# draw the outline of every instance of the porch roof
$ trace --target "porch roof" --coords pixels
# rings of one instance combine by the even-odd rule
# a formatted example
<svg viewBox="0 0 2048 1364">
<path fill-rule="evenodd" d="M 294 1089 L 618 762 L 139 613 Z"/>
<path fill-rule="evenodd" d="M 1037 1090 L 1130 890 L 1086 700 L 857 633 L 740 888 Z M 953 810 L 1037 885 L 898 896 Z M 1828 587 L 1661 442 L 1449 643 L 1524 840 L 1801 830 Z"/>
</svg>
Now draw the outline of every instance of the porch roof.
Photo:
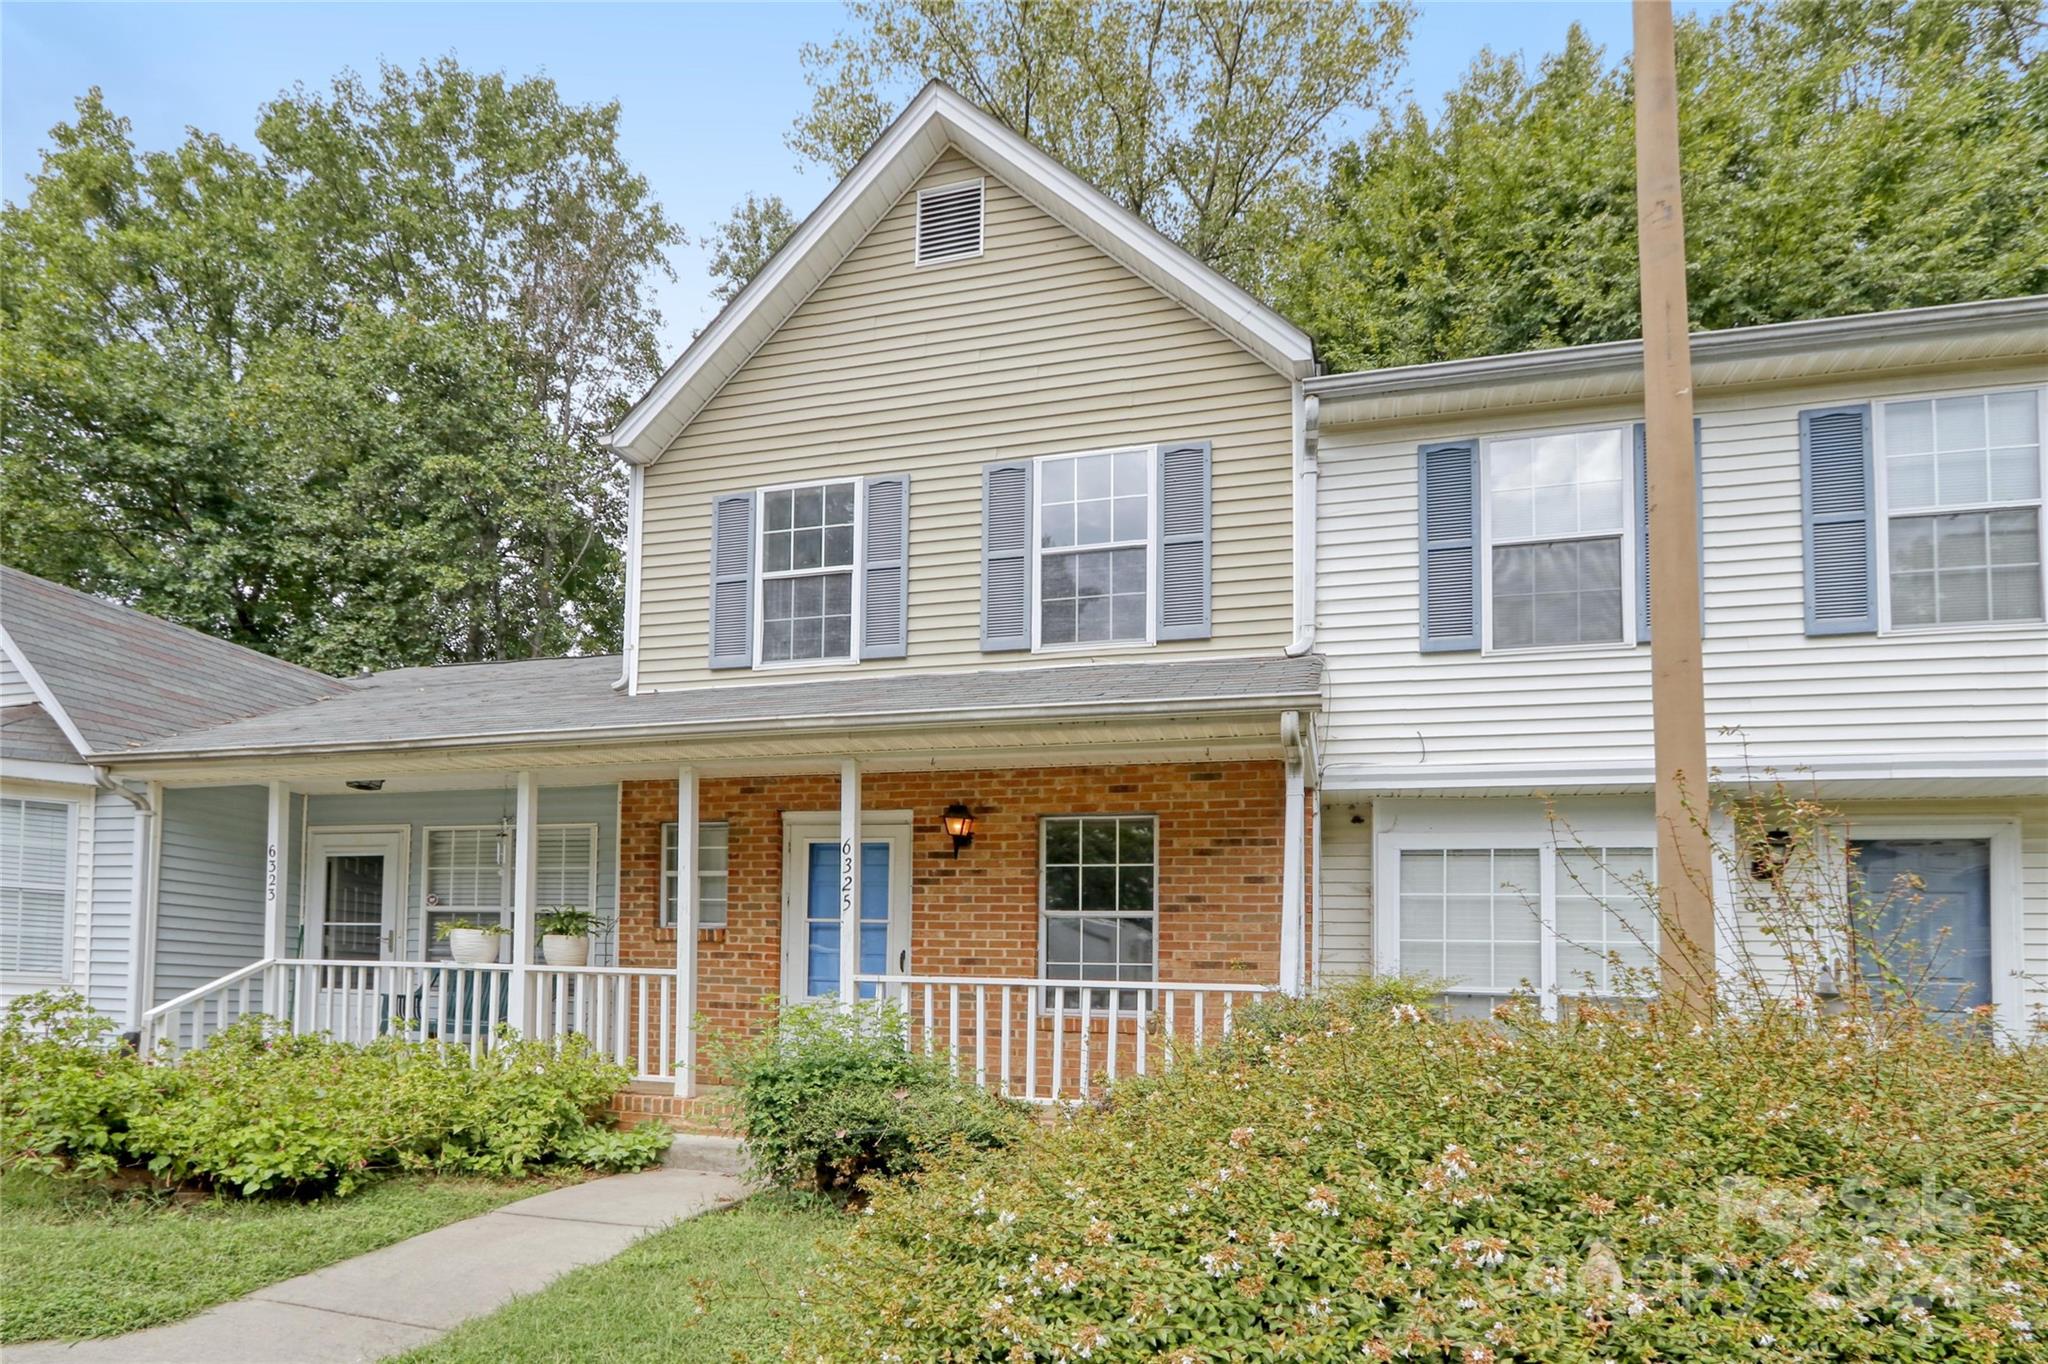
<svg viewBox="0 0 2048 1364">
<path fill-rule="evenodd" d="M 309 704 L 156 740 L 123 753 L 123 764 L 134 761 L 605 740 L 886 728 L 911 724 L 1000 722 L 1320 709 L 1323 661 L 1315 656 L 1275 656 L 1036 666 L 708 685 L 630 696 L 610 689 L 620 670 L 616 655 L 402 669 L 358 679 L 345 691 Z"/>
</svg>

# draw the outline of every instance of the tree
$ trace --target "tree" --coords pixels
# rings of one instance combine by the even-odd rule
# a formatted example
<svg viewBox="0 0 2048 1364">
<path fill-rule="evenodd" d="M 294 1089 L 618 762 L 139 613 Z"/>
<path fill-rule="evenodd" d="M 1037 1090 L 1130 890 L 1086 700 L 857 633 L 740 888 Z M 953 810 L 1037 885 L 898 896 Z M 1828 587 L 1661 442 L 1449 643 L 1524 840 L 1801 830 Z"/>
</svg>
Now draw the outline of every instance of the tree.
<svg viewBox="0 0 2048 1364">
<path fill-rule="evenodd" d="M 646 289 L 678 234 L 616 150 L 617 106 L 565 106 L 550 81 L 474 75 L 446 59 L 409 72 L 387 67 L 374 87 L 344 73 L 325 97 L 294 89 L 263 109 L 254 153 L 196 131 L 174 151 L 141 153 L 95 90 L 57 130 L 26 201 L 0 212 L 0 363 L 7 419 L 0 443 L 8 559 L 24 567 L 269 652 L 333 670 L 614 646 L 619 628 L 621 491 L 602 433 L 658 370 L 657 318 Z"/>
<path fill-rule="evenodd" d="M 891 111 L 927 79 L 941 79 L 1207 262 L 1256 287 L 1268 266 L 1270 246 L 1296 195 L 1318 176 L 1330 121 L 1341 109 L 1370 107 L 1380 98 L 1404 53 L 1412 7 L 1404 0 L 1064 0 L 853 0 L 854 30 L 801 52 L 813 103 L 788 137 L 792 149 L 840 174 L 848 170 L 879 134 Z"/>
<path fill-rule="evenodd" d="M 1677 39 L 1692 324 L 1720 328 L 2048 290 L 2048 65 L 2033 12 L 1994 0 L 1748 0 L 1709 19 L 1683 19 Z M 1298 223 L 1271 296 L 1315 337 L 1333 368 L 1371 367 L 1627 338 L 1638 334 L 1631 88 L 1628 64 L 1611 61 L 1574 26 L 1563 48 L 1532 71 L 1517 59 L 1482 55 L 1433 119 L 1413 104 L 1337 154 L 1316 210 Z"/>
<path fill-rule="evenodd" d="M 751 193 L 713 233 L 710 267 L 715 282 L 711 295 L 722 304 L 730 302 L 755 276 L 799 224 L 778 195 L 757 196 Z"/>
</svg>

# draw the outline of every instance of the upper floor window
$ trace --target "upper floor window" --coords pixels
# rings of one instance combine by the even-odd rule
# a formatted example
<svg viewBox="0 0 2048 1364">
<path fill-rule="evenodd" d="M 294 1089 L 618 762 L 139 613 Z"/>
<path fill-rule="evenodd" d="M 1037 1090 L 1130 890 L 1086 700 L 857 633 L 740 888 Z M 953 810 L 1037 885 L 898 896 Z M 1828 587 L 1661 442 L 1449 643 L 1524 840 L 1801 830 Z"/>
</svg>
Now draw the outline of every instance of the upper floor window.
<svg viewBox="0 0 2048 1364">
<path fill-rule="evenodd" d="M 2019 390 L 1882 403 L 1877 440 L 1881 518 L 1890 626 L 1901 628 L 2037 621 L 2043 618 L 2041 390 Z"/>
<path fill-rule="evenodd" d="M 1150 603 L 1153 455 L 1147 448 L 1043 458 L 1037 464 L 1038 645 L 1042 647 L 1119 642 L 1148 643 L 1152 635 Z"/>
<path fill-rule="evenodd" d="M 859 481 L 847 480 L 764 490 L 761 494 L 760 594 L 760 662 L 767 663 L 828 660 L 845 661 L 853 658 Z"/>
<path fill-rule="evenodd" d="M 1629 637 L 1629 597 L 1625 567 L 1630 561 L 1629 429 L 1613 428 L 1486 441 L 1483 478 L 1490 648 L 1501 649 L 1621 643 Z"/>
</svg>

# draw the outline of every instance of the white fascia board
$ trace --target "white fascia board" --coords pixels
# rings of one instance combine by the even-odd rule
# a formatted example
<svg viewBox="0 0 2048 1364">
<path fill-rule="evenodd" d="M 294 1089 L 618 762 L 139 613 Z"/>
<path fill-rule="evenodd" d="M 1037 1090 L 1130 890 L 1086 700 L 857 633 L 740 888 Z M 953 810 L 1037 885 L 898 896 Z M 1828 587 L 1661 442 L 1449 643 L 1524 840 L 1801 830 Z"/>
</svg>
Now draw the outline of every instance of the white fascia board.
<svg viewBox="0 0 2048 1364">
<path fill-rule="evenodd" d="M 8 760 L 0 774 L 0 787 L 16 782 L 89 787 L 95 787 L 94 769 L 87 765 L 25 760 Z"/>
<path fill-rule="evenodd" d="M 634 464 L 652 464 L 701 408 L 856 246 L 950 142 L 1030 200 L 1288 378 L 1302 379 L 1314 371 L 1313 345 L 1306 335 L 949 88 L 934 81 L 927 85 L 759 272 L 613 429 L 608 442 L 620 457 Z"/>
<path fill-rule="evenodd" d="M 76 751 L 82 756 L 91 754 L 92 749 L 26 655 L 15 645 L 4 627 L 0 625 L 0 650 L 4 650 L 43 707 Z"/>
</svg>

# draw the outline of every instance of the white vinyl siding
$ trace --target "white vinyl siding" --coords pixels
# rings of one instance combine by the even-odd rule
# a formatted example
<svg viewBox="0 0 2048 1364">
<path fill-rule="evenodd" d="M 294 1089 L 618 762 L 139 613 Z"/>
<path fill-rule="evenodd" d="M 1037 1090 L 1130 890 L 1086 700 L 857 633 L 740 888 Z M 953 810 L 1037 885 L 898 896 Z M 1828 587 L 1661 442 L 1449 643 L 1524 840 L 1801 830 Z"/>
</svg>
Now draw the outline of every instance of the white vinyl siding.
<svg viewBox="0 0 2048 1364">
<path fill-rule="evenodd" d="M 1893 630 L 2041 621 L 2043 614 L 2042 437 L 2044 389 L 2019 389 L 1992 393 L 1973 392 L 1877 404 L 1875 450 L 1885 622 Z"/>
<path fill-rule="evenodd" d="M 10 656 L 0 651 L 0 708 L 7 708 L 38 703 L 36 696 L 23 675 Z"/>
<path fill-rule="evenodd" d="M 1316 981 L 1323 985 L 1335 985 L 1369 976 L 1372 970 L 1372 896 L 1371 867 L 1373 832 L 1371 806 L 1363 802 L 1337 802 L 1321 807 L 1314 926 L 1318 947 Z"/>
<path fill-rule="evenodd" d="M 849 664 L 868 676 L 878 670 L 970 669 L 1044 662 L 1025 651 L 1001 660 L 981 652 L 982 467 L 993 462 L 1177 440 L 1211 441 L 1213 631 L 1210 638 L 1161 642 L 1158 654 L 1243 654 L 1280 649 L 1292 635 L 1291 528 L 1293 425 L 1289 382 L 995 179 L 986 185 L 987 250 L 971 268 L 916 269 L 913 260 L 915 194 L 906 195 L 719 392 L 645 476 L 638 686 L 668 688 L 708 681 L 758 685 L 758 675 L 707 668 L 711 501 L 730 491 L 816 480 L 822 468 L 898 473 L 911 477 L 908 656 Z M 950 151 L 925 174 L 923 185 L 949 185 L 981 172 Z"/>
<path fill-rule="evenodd" d="M 1867 375 L 1758 392 L 1706 392 L 1698 398 L 1703 456 L 1705 605 L 1704 663 L 1711 761 L 1719 766 L 1878 761 L 1890 764 L 2036 755 L 2048 750 L 2048 633 L 2039 622 L 1810 639 L 1805 633 L 1798 413 L 1807 408 L 2012 385 L 2024 372 L 1991 368 L 1966 380 Z M 1320 447 L 1318 652 L 1327 658 L 1326 791 L 1371 790 L 1372 769 L 1432 770 L 1451 780 L 1459 769 L 1511 765 L 1541 774 L 1534 789 L 1552 788 L 1579 769 L 1651 768 L 1650 651 L 1646 648 L 1424 654 L 1417 648 L 1417 446 L 1429 441 L 1533 432 L 1528 415 L 1491 413 L 1375 427 L 1324 428 Z M 1549 431 L 1637 421 L 1640 409 L 1617 405 L 1558 415 Z"/>
<path fill-rule="evenodd" d="M 698 884 L 698 928 L 724 928 L 727 922 L 728 887 L 729 826 L 725 822 L 700 821 L 698 828 L 697 872 Z M 677 823 L 663 824 L 663 863 L 660 925 L 673 928 L 677 919 L 678 892 Z"/>
<path fill-rule="evenodd" d="M 0 977 L 15 982 L 61 983 L 71 978 L 73 948 L 70 932 L 72 890 L 75 872 L 74 829 L 77 811 L 74 801 L 0 797 Z"/>
</svg>

